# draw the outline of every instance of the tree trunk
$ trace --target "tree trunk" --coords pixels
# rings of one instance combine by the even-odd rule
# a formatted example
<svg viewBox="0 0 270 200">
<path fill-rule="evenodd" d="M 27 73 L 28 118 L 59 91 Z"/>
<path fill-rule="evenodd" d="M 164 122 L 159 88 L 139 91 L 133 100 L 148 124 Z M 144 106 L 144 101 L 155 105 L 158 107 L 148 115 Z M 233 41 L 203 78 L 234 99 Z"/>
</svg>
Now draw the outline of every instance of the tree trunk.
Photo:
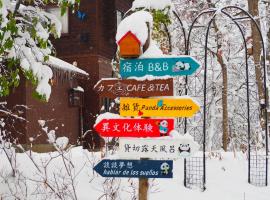
<svg viewBox="0 0 270 200">
<path fill-rule="evenodd" d="M 257 29 L 255 24 L 253 22 L 251 25 L 252 36 L 253 54 L 253 55 L 255 67 L 255 72 L 256 80 L 258 91 L 259 100 L 261 104 L 266 101 L 265 100 L 264 90 L 263 81 L 263 77 L 261 63 L 261 52 L 262 48 L 261 44 L 261 40 L 259 32 Z M 258 17 L 259 15 L 258 4 L 258 0 L 248 0 L 248 3 L 249 11 L 253 16 Z M 265 109 L 262 109 L 262 111 L 260 114 L 260 124 L 262 128 L 263 130 L 264 128 L 264 123 L 265 123 L 264 119 L 264 115 Z M 260 22 L 258 19 L 256 20 L 259 26 L 260 26 Z"/>
<path fill-rule="evenodd" d="M 221 53 L 218 53 L 217 56 L 218 62 L 220 63 L 222 71 L 223 84 L 222 89 L 222 102 L 223 114 L 222 112 L 223 118 L 222 123 L 223 131 L 222 140 L 223 148 L 225 152 L 228 150 L 228 137 L 229 133 L 228 132 L 229 128 L 228 119 L 228 103 L 227 99 L 228 95 L 228 86 L 227 67 L 224 63 L 223 58 Z"/>
<path fill-rule="evenodd" d="M 266 8 L 265 6 L 266 12 L 266 24 L 267 38 L 265 42 L 266 42 L 266 53 L 267 69 L 268 74 L 270 71 L 270 2 L 268 3 L 266 3 Z M 268 99 L 269 101 L 269 96 Z"/>
<path fill-rule="evenodd" d="M 270 2 L 268 3 L 266 3 L 266 22 L 267 20 L 266 28 L 268 28 L 267 33 L 266 49 L 266 53 L 267 69 L 267 73 L 269 73 L 270 69 Z M 268 91 L 267 98 L 267 102 L 269 102 L 269 98 L 270 88 L 268 87 L 267 93 Z M 270 119 L 270 112 L 268 112 L 268 119 Z M 270 133 L 268 133 L 268 134 L 270 138 Z"/>
<path fill-rule="evenodd" d="M 219 40 L 221 36 L 217 35 L 217 43 L 218 49 L 216 54 L 217 58 L 217 60 L 219 63 L 221 67 L 222 73 L 223 82 L 222 85 L 222 113 L 222 130 L 223 128 L 222 142 L 223 150 L 226 152 L 228 149 L 228 142 L 229 132 L 228 105 L 228 100 L 227 102 L 228 96 L 228 78 L 227 67 L 225 63 L 224 63 L 222 51 L 220 50 L 221 46 L 219 43 Z M 218 27 L 215 20 L 214 22 L 213 22 L 213 23 L 215 31 L 217 34 L 219 32 Z"/>
</svg>

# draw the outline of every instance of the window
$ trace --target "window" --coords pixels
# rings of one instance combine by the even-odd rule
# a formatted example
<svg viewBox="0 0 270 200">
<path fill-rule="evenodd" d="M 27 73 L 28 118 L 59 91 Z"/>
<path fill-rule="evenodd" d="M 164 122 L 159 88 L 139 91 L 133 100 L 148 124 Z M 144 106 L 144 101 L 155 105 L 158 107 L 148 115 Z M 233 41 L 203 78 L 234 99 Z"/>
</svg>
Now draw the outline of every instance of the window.
<svg viewBox="0 0 270 200">
<path fill-rule="evenodd" d="M 118 10 L 116 12 L 117 23 L 117 27 L 119 25 L 123 18 L 124 14 L 124 13 Z"/>
<path fill-rule="evenodd" d="M 68 24 L 68 9 L 66 12 L 62 17 L 61 14 L 61 9 L 57 7 L 53 7 L 45 9 L 48 11 L 46 12 L 48 12 L 55 15 L 60 21 L 62 25 L 62 29 L 61 33 L 63 33 L 64 34 L 69 32 L 68 27 L 69 29 Z"/>
</svg>

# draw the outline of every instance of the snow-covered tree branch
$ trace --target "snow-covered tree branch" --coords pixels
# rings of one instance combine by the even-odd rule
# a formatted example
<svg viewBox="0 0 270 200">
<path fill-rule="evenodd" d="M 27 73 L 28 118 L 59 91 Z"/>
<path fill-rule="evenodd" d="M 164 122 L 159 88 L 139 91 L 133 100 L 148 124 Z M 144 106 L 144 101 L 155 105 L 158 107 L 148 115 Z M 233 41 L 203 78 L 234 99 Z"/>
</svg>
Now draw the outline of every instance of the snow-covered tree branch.
<svg viewBox="0 0 270 200">
<path fill-rule="evenodd" d="M 45 11 L 43 8 L 49 3 L 58 5 L 61 9 L 63 15 L 70 6 L 74 10 L 79 3 L 79 0 L 73 1 L 72 0 L 68 1 L 62 0 L 58 1 L 50 0 L 38 0 L 34 1 L 30 4 L 25 0 L 19 0 L 15 1 L 11 0 L 0 0 L 0 97 L 9 95 L 10 89 L 19 85 L 21 79 L 25 78 L 31 82 L 36 87 L 35 94 L 38 98 L 48 101 L 51 91 L 51 87 L 48 80 L 52 78 L 52 71 L 46 62 L 48 61 L 50 55 L 54 53 L 54 49 L 50 40 L 50 36 L 57 38 L 61 36 L 61 24 L 55 16 Z"/>
</svg>

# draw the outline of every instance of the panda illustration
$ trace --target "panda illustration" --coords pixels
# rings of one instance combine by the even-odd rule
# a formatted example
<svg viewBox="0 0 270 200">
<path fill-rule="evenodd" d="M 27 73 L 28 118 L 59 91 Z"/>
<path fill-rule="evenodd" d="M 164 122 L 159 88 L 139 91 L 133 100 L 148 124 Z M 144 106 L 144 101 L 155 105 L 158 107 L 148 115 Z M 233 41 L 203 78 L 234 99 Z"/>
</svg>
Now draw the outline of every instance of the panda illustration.
<svg viewBox="0 0 270 200">
<path fill-rule="evenodd" d="M 184 70 L 189 70 L 190 68 L 189 64 L 188 63 L 184 63 L 180 61 L 176 62 L 173 68 L 173 72 L 178 72 Z"/>
<path fill-rule="evenodd" d="M 168 122 L 166 120 L 162 120 L 161 122 L 160 120 L 159 127 L 160 136 L 166 136 L 168 132 Z"/>
<path fill-rule="evenodd" d="M 183 157 L 188 157 L 190 155 L 191 151 L 190 144 L 186 143 L 187 144 L 183 143 L 181 145 L 180 143 L 178 150 L 179 150 L 179 154 Z"/>
</svg>

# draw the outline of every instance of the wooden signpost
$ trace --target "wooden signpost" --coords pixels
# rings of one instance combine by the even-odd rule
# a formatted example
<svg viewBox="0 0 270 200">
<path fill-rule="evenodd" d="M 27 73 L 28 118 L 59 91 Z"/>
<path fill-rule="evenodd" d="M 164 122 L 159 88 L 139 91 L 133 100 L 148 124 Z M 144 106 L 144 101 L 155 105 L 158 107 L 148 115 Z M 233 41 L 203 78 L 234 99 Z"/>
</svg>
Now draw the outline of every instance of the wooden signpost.
<svg viewBox="0 0 270 200">
<path fill-rule="evenodd" d="M 137 139 L 121 138 L 119 140 L 119 151 L 118 155 L 122 158 L 135 159 L 143 158 L 143 157 L 151 159 L 177 159 L 183 157 L 187 157 L 193 154 L 198 151 L 199 145 L 193 140 L 188 137 L 183 136 L 178 138 L 162 138 L 152 139 L 146 138 L 142 139 L 138 138 Z"/>
<path fill-rule="evenodd" d="M 120 116 L 127 117 L 192 117 L 201 107 L 189 97 L 176 98 L 160 97 L 158 96 L 173 96 L 173 80 L 170 76 L 183 76 L 192 75 L 200 66 L 199 62 L 190 56 L 183 56 L 137 59 L 142 53 L 142 44 L 135 34 L 128 30 L 118 42 L 120 61 L 120 74 L 122 78 L 135 77 L 142 77 L 148 75 L 156 77 L 167 76 L 160 79 L 149 80 L 148 76 L 144 80 L 130 79 L 102 79 L 94 86 L 94 90 L 102 97 L 113 98 L 120 97 Z M 180 136 L 168 136 L 174 127 L 174 123 L 173 119 L 148 119 L 121 118 L 117 119 L 102 119 L 95 127 L 96 131 L 103 137 L 120 137 L 119 142 L 119 156 L 128 160 L 111 160 L 105 159 L 95 166 L 94 170 L 104 177 L 135 177 L 139 178 L 139 200 L 147 200 L 148 184 L 148 178 L 172 178 L 173 161 L 168 159 L 176 159 L 189 156 L 198 150 L 199 146 L 190 135 Z M 159 98 L 152 98 L 146 99 L 142 97 L 158 97 Z M 130 97 L 140 97 L 142 98 L 128 98 Z M 149 160 L 151 159 L 162 159 L 160 160 Z M 138 160 L 130 160 L 132 158 Z M 147 39 L 150 39 L 150 34 Z"/>
<path fill-rule="evenodd" d="M 192 117 L 199 109 L 201 107 L 190 98 L 188 97 L 182 97 L 184 98 L 152 98 L 148 99 L 134 98 L 120 98 L 120 115 L 123 116 L 131 116 L 135 117 L 139 116 L 144 117 Z"/>
<path fill-rule="evenodd" d="M 100 162 L 93 169 L 103 177 L 112 177 L 133 178 L 172 178 L 173 176 L 173 161 L 171 160 L 113 160 L 105 159 Z"/>
<path fill-rule="evenodd" d="M 121 59 L 120 62 L 120 73 L 122 78 L 133 77 L 131 76 L 141 77 L 146 75 L 161 76 L 169 75 L 170 76 L 179 76 L 192 75 L 200 66 L 199 62 L 192 57 L 190 56 L 180 56 L 178 57 L 171 57 L 157 58 L 135 59 Z"/>
<path fill-rule="evenodd" d="M 115 79 L 101 79 L 94 87 L 94 89 L 100 96 L 105 97 L 111 98 L 113 99 L 117 97 L 140 97 L 161 96 L 173 96 L 173 79 L 171 78 L 166 78 L 168 79 L 143 80 L 127 79 L 123 80 Z"/>
<path fill-rule="evenodd" d="M 167 136 L 174 128 L 174 120 L 172 119 L 104 119 L 101 121 L 94 127 L 97 132 L 103 137 L 158 137 Z"/>
</svg>

